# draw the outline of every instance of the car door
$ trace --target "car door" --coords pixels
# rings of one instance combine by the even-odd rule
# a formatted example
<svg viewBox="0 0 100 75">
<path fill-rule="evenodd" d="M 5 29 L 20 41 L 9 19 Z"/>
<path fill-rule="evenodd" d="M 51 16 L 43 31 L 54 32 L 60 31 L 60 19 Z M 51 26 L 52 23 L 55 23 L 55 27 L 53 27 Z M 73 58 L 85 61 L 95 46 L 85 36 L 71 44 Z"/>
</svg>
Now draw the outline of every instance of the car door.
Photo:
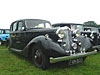
<svg viewBox="0 0 100 75">
<path fill-rule="evenodd" d="M 11 29 L 10 38 L 10 44 L 11 48 L 16 48 L 14 49 L 18 48 L 16 46 L 16 36 L 17 26 L 17 22 L 18 21 L 14 22 L 11 24 L 10 31 Z"/>
<path fill-rule="evenodd" d="M 23 50 L 26 44 L 26 38 L 25 35 L 26 37 L 25 32 L 25 27 L 26 29 L 24 21 L 18 21 L 18 27 L 16 33 L 16 45 L 17 49 L 22 50 Z"/>
</svg>

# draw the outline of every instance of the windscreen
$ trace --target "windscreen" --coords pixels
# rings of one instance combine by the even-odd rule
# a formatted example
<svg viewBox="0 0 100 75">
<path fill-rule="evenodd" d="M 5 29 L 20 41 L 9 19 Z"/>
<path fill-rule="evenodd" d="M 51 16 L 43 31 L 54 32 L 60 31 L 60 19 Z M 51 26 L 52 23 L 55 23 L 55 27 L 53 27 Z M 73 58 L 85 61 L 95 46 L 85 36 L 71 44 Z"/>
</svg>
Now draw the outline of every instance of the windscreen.
<svg viewBox="0 0 100 75">
<path fill-rule="evenodd" d="M 89 28 L 84 28 L 84 31 L 92 31 L 99 32 L 97 28 L 91 28 L 93 27 Z"/>
<path fill-rule="evenodd" d="M 71 25 L 71 30 L 77 30 L 75 29 L 82 30 L 83 30 L 83 26 L 81 25 Z"/>
<path fill-rule="evenodd" d="M 26 21 L 27 28 L 51 28 L 51 24 L 49 22 L 43 21 L 39 21 L 30 20 Z"/>
<path fill-rule="evenodd" d="M 5 32 L 6 34 L 10 32 L 10 30 L 5 30 Z"/>
</svg>

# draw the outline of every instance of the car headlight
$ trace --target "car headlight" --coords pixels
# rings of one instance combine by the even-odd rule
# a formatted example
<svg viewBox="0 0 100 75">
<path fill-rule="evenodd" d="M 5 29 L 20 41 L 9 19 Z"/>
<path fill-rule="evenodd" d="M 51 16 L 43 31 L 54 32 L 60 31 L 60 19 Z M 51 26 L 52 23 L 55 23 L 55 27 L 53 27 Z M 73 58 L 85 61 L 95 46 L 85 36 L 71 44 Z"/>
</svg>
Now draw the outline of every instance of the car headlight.
<svg viewBox="0 0 100 75">
<path fill-rule="evenodd" d="M 58 37 L 62 39 L 62 37 L 63 39 L 65 35 L 64 31 L 66 30 L 70 30 L 70 28 L 66 26 L 65 27 L 61 27 L 58 29 L 57 29 L 56 33 L 58 36 Z"/>
<path fill-rule="evenodd" d="M 80 30 L 76 30 L 73 32 L 77 35 L 75 36 L 78 37 L 80 36 Z"/>
<path fill-rule="evenodd" d="M 59 38 L 64 38 L 64 31 L 62 30 L 60 30 L 58 34 Z"/>
<path fill-rule="evenodd" d="M 64 38 L 65 34 L 64 35 L 64 30 L 63 29 L 59 29 L 56 31 L 56 35 L 57 34 L 59 38 Z"/>
</svg>

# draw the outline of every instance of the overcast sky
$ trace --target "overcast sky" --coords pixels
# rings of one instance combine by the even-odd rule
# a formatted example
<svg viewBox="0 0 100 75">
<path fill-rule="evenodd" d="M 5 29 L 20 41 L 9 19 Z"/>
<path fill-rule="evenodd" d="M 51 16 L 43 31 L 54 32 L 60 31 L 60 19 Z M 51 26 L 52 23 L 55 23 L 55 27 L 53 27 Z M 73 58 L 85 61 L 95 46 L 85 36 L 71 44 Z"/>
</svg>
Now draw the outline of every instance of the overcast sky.
<svg viewBox="0 0 100 75">
<path fill-rule="evenodd" d="M 86 21 L 94 21 L 98 24 L 100 24 L 100 0 L 1 0 L 0 3 L 0 28 L 10 28 L 10 24 L 14 21 L 20 19 L 40 19 L 49 20 L 52 24 L 55 23 L 65 22 L 66 23 L 84 23 Z"/>
</svg>

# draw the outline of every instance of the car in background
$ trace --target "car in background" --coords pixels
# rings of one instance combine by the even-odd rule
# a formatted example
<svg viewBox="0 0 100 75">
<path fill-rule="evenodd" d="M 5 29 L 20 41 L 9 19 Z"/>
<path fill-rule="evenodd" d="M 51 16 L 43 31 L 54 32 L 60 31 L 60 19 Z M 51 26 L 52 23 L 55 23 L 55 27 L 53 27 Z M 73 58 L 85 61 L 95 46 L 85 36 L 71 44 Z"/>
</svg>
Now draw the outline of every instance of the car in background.
<svg viewBox="0 0 100 75">
<path fill-rule="evenodd" d="M 5 45 L 7 42 L 9 35 L 10 30 L 8 29 L 0 29 L 0 45 Z"/>
<path fill-rule="evenodd" d="M 97 51 L 95 50 L 92 51 L 90 50 L 92 45 L 91 44 L 90 40 L 87 38 L 85 37 L 84 39 L 84 36 L 79 38 L 81 40 L 83 40 L 84 44 L 86 44 L 88 45 L 83 45 L 83 43 L 81 41 L 77 41 L 77 37 L 76 39 L 72 38 L 72 34 L 70 28 L 68 27 L 56 28 L 52 27 L 50 22 L 45 20 L 35 19 L 21 19 L 23 20 L 19 20 L 12 22 L 12 23 L 10 27 L 10 31 L 9 46 L 8 45 L 9 50 L 21 55 L 26 56 L 24 57 L 29 57 L 37 68 L 46 69 L 49 65 L 49 63 L 53 63 L 61 61 L 63 61 L 67 60 L 69 64 L 73 64 L 83 62 L 87 56 L 91 55 L 96 54 Z"/>
<path fill-rule="evenodd" d="M 58 27 L 66 27 L 67 26 L 71 28 L 71 31 L 73 31 L 73 35 L 76 36 L 76 33 L 83 35 L 81 36 L 89 37 L 92 43 L 92 44 L 95 48 L 99 48 L 99 41 L 98 43 L 99 39 L 98 30 L 97 32 L 95 31 L 87 31 L 83 29 L 85 29 L 83 25 L 83 24 L 69 23 L 58 23 L 51 25 L 54 27 L 60 28 Z"/>
<path fill-rule="evenodd" d="M 94 33 L 94 32 L 97 33 L 98 36 L 97 39 L 98 37 L 97 41 L 99 46 L 100 44 L 100 33 L 98 28 L 94 27 L 91 27 L 85 26 L 83 27 L 84 31 Z M 96 36 L 95 34 L 95 36 L 89 35 L 93 37 L 91 38 L 95 38 Z"/>
</svg>

